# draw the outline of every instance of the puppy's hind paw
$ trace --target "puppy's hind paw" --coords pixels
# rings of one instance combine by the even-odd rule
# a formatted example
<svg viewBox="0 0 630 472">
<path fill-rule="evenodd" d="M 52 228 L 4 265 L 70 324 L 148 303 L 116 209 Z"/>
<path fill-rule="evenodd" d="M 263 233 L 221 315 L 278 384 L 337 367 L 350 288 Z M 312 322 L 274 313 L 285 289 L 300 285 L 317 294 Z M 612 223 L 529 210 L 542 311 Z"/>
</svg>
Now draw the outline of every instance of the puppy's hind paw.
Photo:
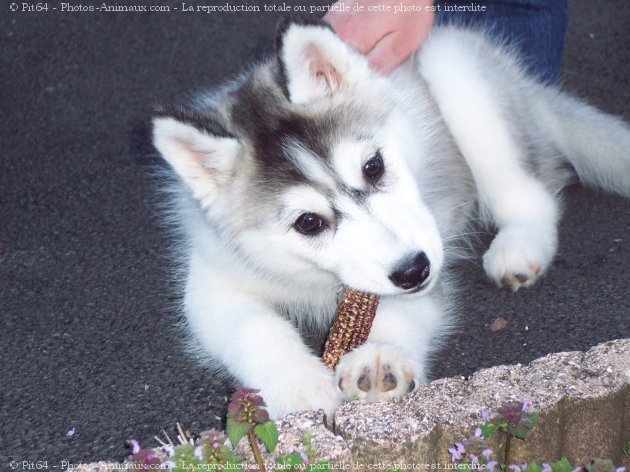
<svg viewBox="0 0 630 472">
<path fill-rule="evenodd" d="M 500 230 L 483 258 L 484 269 L 489 277 L 500 287 L 506 287 L 516 291 L 520 288 L 532 285 L 549 266 L 554 256 L 556 248 L 555 234 L 551 235 L 545 233 L 544 229 L 524 226 L 509 226 Z"/>
<path fill-rule="evenodd" d="M 398 398 L 416 389 L 419 384 L 426 382 L 422 371 L 401 350 L 392 345 L 373 343 L 367 343 L 342 357 L 336 371 L 336 383 L 346 399 L 360 399 L 369 401 L 390 398 Z"/>
</svg>

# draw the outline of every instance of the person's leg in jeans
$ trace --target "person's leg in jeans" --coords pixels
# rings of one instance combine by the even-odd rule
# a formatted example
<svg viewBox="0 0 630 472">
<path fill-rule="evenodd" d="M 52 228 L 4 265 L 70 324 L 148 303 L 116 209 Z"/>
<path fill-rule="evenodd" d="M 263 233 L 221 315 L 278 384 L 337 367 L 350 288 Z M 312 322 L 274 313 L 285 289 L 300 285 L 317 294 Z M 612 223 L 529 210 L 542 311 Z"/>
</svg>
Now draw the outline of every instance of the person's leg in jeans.
<svg viewBox="0 0 630 472">
<path fill-rule="evenodd" d="M 445 11 L 447 7 L 471 4 L 460 0 L 436 0 L 435 5 L 441 7 L 436 18 L 437 24 L 452 24 L 469 26 L 475 28 L 488 29 L 499 37 L 504 38 L 518 47 L 525 65 L 531 73 L 548 83 L 558 83 L 560 76 L 560 67 L 568 18 L 567 0 L 481 0 L 476 3 L 486 7 L 485 12 L 459 12 Z"/>
</svg>

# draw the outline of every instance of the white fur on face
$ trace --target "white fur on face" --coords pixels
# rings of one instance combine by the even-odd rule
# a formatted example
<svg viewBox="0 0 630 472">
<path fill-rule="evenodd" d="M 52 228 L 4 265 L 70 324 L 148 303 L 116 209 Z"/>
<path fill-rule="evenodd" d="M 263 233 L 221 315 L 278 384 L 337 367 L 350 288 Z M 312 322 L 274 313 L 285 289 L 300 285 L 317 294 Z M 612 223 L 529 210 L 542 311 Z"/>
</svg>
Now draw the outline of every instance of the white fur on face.
<svg viewBox="0 0 630 472">
<path fill-rule="evenodd" d="M 424 206 L 397 191 L 377 193 L 368 198 L 365 208 L 348 199 L 336 202 L 341 205 L 344 218 L 340 221 L 331 243 L 322 257 L 338 275 L 346 285 L 383 295 L 403 292 L 390 281 L 389 277 L 401 263 L 417 253 L 424 252 L 430 260 L 433 279 L 437 276 L 443 260 L 441 241 L 433 218 Z"/>
<path fill-rule="evenodd" d="M 326 228 L 316 236 L 305 236 L 292 229 L 284 237 L 286 248 L 323 270 L 335 273 L 344 285 L 384 295 L 404 292 L 388 278 L 399 264 L 416 254 L 424 251 L 431 264 L 431 278 L 436 279 L 443 261 L 442 243 L 436 224 L 430 212 L 422 202 L 414 179 L 400 154 L 408 151 L 387 143 L 389 137 L 384 132 L 380 143 L 373 139 L 343 139 L 333 148 L 331 162 L 337 181 L 332 189 L 330 171 L 310 168 L 311 176 L 327 175 L 317 186 L 304 184 L 293 187 L 285 192 L 282 198 L 284 227 L 289 229 L 302 213 L 316 213 L 326 220 Z M 386 167 L 381 180 L 375 186 L 365 179 L 362 172 L 363 165 L 379 151 Z M 357 199 L 347 193 L 347 188 L 363 192 L 365 196 Z M 304 161 L 309 167 L 325 165 L 309 157 Z"/>
</svg>

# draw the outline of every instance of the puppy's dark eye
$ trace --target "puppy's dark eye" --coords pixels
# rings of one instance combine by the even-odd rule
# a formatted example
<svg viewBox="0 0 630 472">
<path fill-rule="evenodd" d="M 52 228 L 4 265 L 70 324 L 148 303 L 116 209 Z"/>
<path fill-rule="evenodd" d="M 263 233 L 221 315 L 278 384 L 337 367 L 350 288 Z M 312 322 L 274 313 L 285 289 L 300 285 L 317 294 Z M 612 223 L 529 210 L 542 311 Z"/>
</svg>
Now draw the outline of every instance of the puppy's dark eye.
<svg viewBox="0 0 630 472">
<path fill-rule="evenodd" d="M 316 214 L 312 213 L 304 213 L 297 219 L 293 226 L 299 232 L 305 235 L 311 236 L 317 234 L 323 230 L 326 226 L 324 219 L 320 216 Z"/>
<path fill-rule="evenodd" d="M 371 182 L 375 182 L 380 179 L 384 172 L 385 168 L 380 151 L 377 151 L 375 155 L 364 164 L 362 169 L 365 177 Z"/>
</svg>

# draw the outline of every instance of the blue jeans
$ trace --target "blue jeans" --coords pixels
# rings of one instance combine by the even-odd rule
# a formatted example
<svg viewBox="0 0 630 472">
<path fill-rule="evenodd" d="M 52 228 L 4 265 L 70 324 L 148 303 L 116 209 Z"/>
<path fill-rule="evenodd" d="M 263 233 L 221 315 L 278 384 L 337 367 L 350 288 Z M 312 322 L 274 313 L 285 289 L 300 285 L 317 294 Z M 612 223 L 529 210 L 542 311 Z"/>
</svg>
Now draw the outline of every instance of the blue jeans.
<svg viewBox="0 0 630 472">
<path fill-rule="evenodd" d="M 433 4 L 441 7 L 436 18 L 437 24 L 455 24 L 488 30 L 497 37 L 508 41 L 519 49 L 523 62 L 528 71 L 547 83 L 558 83 L 560 76 L 560 68 L 568 17 L 567 0 L 435 0 Z M 486 6 L 486 11 L 461 12 L 444 11 L 448 6 L 475 5 Z"/>
</svg>

